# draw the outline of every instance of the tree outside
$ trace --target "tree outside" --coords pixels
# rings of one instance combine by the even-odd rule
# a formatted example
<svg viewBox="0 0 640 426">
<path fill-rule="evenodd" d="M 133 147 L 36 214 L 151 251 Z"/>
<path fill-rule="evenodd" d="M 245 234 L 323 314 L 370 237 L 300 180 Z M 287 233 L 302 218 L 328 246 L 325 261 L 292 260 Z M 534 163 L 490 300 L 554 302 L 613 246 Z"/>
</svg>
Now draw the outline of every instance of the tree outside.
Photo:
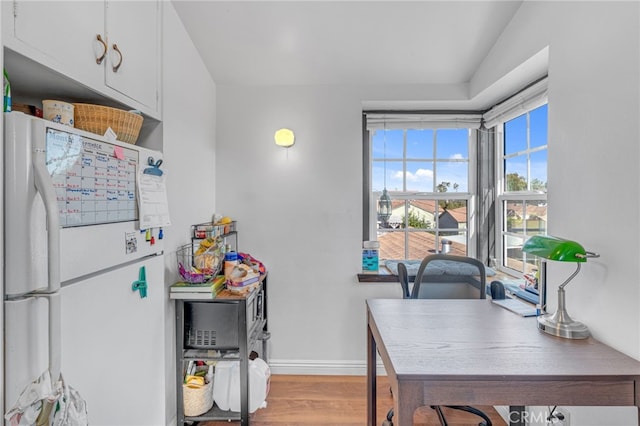
<svg viewBox="0 0 640 426">
<path fill-rule="evenodd" d="M 443 210 L 459 208 L 465 206 L 466 202 L 462 200 L 441 200 L 437 203 Z M 451 182 L 444 181 L 436 186 L 437 192 L 446 193 L 450 187 L 454 187 L 453 188 L 456 193 L 460 185 L 456 183 L 451 184 Z"/>
</svg>

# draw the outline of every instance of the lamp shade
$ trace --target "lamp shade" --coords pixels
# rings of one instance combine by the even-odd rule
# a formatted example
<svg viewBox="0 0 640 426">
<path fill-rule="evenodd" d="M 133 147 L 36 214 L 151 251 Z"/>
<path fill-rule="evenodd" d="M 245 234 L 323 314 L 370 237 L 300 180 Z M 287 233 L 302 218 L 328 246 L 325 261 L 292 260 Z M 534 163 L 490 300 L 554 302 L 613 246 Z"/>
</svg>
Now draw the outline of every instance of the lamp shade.
<svg viewBox="0 0 640 426">
<path fill-rule="evenodd" d="M 275 143 L 279 146 L 286 147 L 290 147 L 294 144 L 295 140 L 295 136 L 292 130 L 285 128 L 283 128 L 276 131 L 274 137 Z"/>
<path fill-rule="evenodd" d="M 528 239 L 524 244 L 522 248 L 523 252 L 535 255 L 545 259 L 566 262 L 586 262 L 588 256 L 587 252 L 582 245 L 574 241 L 566 240 L 551 236 L 537 235 Z"/>
</svg>

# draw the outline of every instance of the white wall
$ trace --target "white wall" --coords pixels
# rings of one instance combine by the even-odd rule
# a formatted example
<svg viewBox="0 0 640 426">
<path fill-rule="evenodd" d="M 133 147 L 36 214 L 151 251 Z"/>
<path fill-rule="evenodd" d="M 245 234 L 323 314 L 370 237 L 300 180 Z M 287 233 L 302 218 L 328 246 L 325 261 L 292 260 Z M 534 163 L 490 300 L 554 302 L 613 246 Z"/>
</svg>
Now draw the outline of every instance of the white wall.
<svg viewBox="0 0 640 426">
<path fill-rule="evenodd" d="M 489 84 L 503 72 L 516 67 L 521 59 L 520 49 L 531 54 L 549 45 L 549 233 L 579 241 L 588 249 L 601 254 L 601 258 L 589 261 L 575 280 L 566 288 L 569 313 L 587 323 L 595 337 L 640 360 L 640 289 L 638 275 L 639 194 L 638 151 L 640 103 L 640 8 L 638 2 L 525 2 L 473 78 Z M 573 271 L 573 267 L 549 263 L 549 285 L 560 282 Z M 555 300 L 552 287 L 549 296 Z M 494 62 L 501 65 L 494 71 Z"/>
<path fill-rule="evenodd" d="M 361 108 L 359 95 L 347 87 L 218 87 L 217 170 L 216 202 L 224 212 L 238 221 L 240 251 L 246 251 L 265 263 L 268 270 L 268 301 L 269 327 L 272 332 L 270 362 L 275 373 L 282 364 L 295 365 L 298 372 L 346 371 L 355 363 L 363 365 L 366 343 L 364 322 L 366 297 L 379 296 L 400 297 L 399 287 L 374 284 L 357 284 L 356 275 L 360 268 L 362 227 L 361 222 Z M 288 149 L 276 147 L 272 136 L 279 127 L 290 127 L 296 134 L 296 144 Z"/>
<path fill-rule="evenodd" d="M 239 222 L 240 247 L 265 262 L 269 270 L 269 324 L 272 334 L 270 359 L 275 372 L 363 372 L 365 353 L 365 298 L 401 295 L 394 284 L 358 284 L 355 275 L 360 270 L 361 216 L 361 102 L 393 98 L 393 88 L 381 97 L 378 89 L 328 86 L 254 87 L 218 86 L 217 169 L 216 203 Z M 640 358 L 640 292 L 638 283 L 639 155 L 639 14 L 637 2 L 525 2 L 469 85 L 470 92 L 476 95 L 549 45 L 549 233 L 577 240 L 603 256 L 586 264 L 581 274 L 567 287 L 569 312 L 589 325 L 595 337 L 636 358 Z M 272 144 L 273 131 L 285 125 L 296 131 L 296 145 L 287 151 Z M 636 424 L 632 413 L 625 409 L 598 412 L 614 416 L 607 421 Z M 574 424 L 599 424 L 588 409 L 574 409 Z M 556 282 L 571 271 L 558 265 L 549 266 L 550 282 Z M 399 86 L 395 94 L 407 93 Z"/>
<path fill-rule="evenodd" d="M 177 280 L 175 247 L 189 242 L 191 224 L 209 221 L 215 209 L 214 197 L 215 177 L 215 86 L 170 2 L 163 2 L 163 151 L 165 160 L 163 166 L 167 171 L 167 188 L 172 226 L 165 228 L 166 266 L 166 281 L 167 287 Z M 166 354 L 167 418 L 170 423 L 175 423 L 176 410 L 175 371 L 175 322 L 173 302 L 167 299 L 166 322 Z"/>
</svg>

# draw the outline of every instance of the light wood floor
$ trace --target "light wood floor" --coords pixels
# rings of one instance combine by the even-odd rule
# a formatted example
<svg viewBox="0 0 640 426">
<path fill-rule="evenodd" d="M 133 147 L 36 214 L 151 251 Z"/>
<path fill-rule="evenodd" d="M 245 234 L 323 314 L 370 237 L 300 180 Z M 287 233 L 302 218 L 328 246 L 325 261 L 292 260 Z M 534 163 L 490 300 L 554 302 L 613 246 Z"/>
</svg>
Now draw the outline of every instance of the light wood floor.
<svg viewBox="0 0 640 426">
<path fill-rule="evenodd" d="M 314 375 L 310 376 L 288 375 L 272 375 L 266 408 L 257 410 L 251 417 L 251 426 L 296 426 L 319 425 L 344 426 L 366 426 L 366 376 L 334 376 Z M 379 377 L 377 391 L 377 408 L 378 418 L 377 425 L 381 425 L 388 410 L 394 405 L 386 377 Z M 479 417 L 455 410 L 445 410 L 445 415 L 450 425 L 464 426 L 478 425 Z M 427 406 L 415 411 L 414 424 L 420 426 L 440 425 L 434 411 Z M 488 415 L 496 426 L 507 425 L 492 407 L 477 406 Z M 202 422 L 200 426 L 228 426 L 234 424 L 227 422 Z"/>
</svg>

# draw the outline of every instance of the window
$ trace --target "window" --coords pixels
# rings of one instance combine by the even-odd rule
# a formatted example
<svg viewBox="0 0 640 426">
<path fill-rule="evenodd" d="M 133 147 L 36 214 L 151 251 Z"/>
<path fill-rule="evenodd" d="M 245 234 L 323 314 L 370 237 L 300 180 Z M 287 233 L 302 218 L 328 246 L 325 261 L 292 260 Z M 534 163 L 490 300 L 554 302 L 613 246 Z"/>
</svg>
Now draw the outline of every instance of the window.
<svg viewBox="0 0 640 426">
<path fill-rule="evenodd" d="M 499 247 L 501 248 L 499 264 L 501 267 L 521 273 L 531 272 L 537 261 L 534 256 L 528 256 L 521 251 L 522 246 L 529 237 L 538 234 L 546 234 L 547 224 L 547 103 L 501 124 L 498 134 L 500 139 L 498 157 L 500 161 L 499 195 L 497 204 L 500 227 Z"/>
<path fill-rule="evenodd" d="M 436 253 L 443 249 L 443 241 L 452 254 L 473 255 L 470 242 L 474 239 L 473 210 L 475 173 L 476 131 L 480 122 L 480 115 L 460 115 L 456 116 L 428 115 L 407 116 L 386 114 L 365 114 L 368 133 L 365 152 L 369 152 L 369 160 L 366 168 L 369 175 L 365 180 L 368 199 L 368 224 L 365 228 L 365 239 L 375 239 L 380 242 L 380 259 L 421 259 L 431 253 Z M 378 214 L 380 199 L 386 189 L 391 201 L 389 213 L 385 215 Z"/>
</svg>

